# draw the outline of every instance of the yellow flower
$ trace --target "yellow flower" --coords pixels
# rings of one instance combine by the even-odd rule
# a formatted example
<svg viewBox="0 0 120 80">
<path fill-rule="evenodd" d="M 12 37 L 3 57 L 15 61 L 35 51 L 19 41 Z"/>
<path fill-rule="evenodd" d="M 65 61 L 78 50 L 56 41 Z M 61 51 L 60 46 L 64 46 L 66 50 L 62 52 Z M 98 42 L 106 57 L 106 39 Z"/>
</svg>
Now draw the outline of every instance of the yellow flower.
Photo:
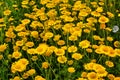
<svg viewBox="0 0 120 80">
<path fill-rule="evenodd" d="M 100 25 L 100 29 L 105 29 L 106 27 L 105 23 L 101 23 Z"/>
<path fill-rule="evenodd" d="M 113 38 L 108 36 L 107 37 L 108 42 L 109 41 L 113 41 Z"/>
<path fill-rule="evenodd" d="M 20 49 L 19 46 L 13 46 L 14 51 L 18 51 Z"/>
<path fill-rule="evenodd" d="M 60 0 L 64 3 L 68 3 L 70 1 L 68 0 Z"/>
<path fill-rule="evenodd" d="M 85 63 L 84 68 L 87 70 L 93 70 L 93 68 L 95 65 L 95 63 L 91 62 L 86 64 Z"/>
<path fill-rule="evenodd" d="M 108 72 L 103 69 L 97 69 L 96 71 L 98 76 L 101 77 L 106 77 L 108 73 Z"/>
<path fill-rule="evenodd" d="M 22 63 L 21 64 L 26 66 L 27 64 L 28 66 L 29 62 L 26 58 L 21 58 L 18 62 L 18 63 Z"/>
<path fill-rule="evenodd" d="M 97 21 L 97 19 L 93 17 L 89 17 L 88 19 L 87 17 L 87 21 L 90 23 L 94 23 L 92 22 L 96 23 Z"/>
<path fill-rule="evenodd" d="M 98 54 L 103 54 L 101 50 L 100 51 L 100 47 L 98 48 L 94 51 Z"/>
<path fill-rule="evenodd" d="M 92 15 L 96 17 L 99 17 L 101 14 L 100 13 L 96 11 L 92 11 L 91 14 Z"/>
<path fill-rule="evenodd" d="M 88 48 L 86 50 L 88 53 L 92 53 L 94 51 L 92 49 Z"/>
<path fill-rule="evenodd" d="M 19 24 L 19 25 L 15 27 L 15 31 L 21 31 L 25 30 L 25 25 L 23 24 Z"/>
<path fill-rule="evenodd" d="M 73 24 L 68 23 L 66 24 L 61 28 L 66 32 L 70 32 L 70 31 L 72 28 Z"/>
<path fill-rule="evenodd" d="M 7 25 L 5 24 L 0 24 L 0 28 L 5 27 Z"/>
<path fill-rule="evenodd" d="M 15 38 L 16 36 L 17 35 L 13 32 L 11 32 L 7 31 L 5 34 L 6 37 L 11 38 Z"/>
<path fill-rule="evenodd" d="M 69 15 L 67 16 L 71 15 L 71 12 L 66 10 L 62 10 L 61 13 L 63 15 Z"/>
<path fill-rule="evenodd" d="M 120 80 L 120 77 L 115 77 L 114 80 Z"/>
<path fill-rule="evenodd" d="M 97 5 L 97 2 L 93 1 L 95 2 L 90 2 L 91 5 Z"/>
<path fill-rule="evenodd" d="M 27 73 L 23 73 L 22 77 L 23 79 L 27 79 L 29 76 L 29 74 Z"/>
<path fill-rule="evenodd" d="M 98 45 L 92 45 L 93 50 L 94 49 L 97 49 L 98 47 Z"/>
<path fill-rule="evenodd" d="M 73 60 L 71 60 L 67 61 L 68 66 L 69 65 L 72 65 L 73 64 Z"/>
<path fill-rule="evenodd" d="M 53 3 L 57 4 L 61 2 L 61 0 L 53 0 Z"/>
<path fill-rule="evenodd" d="M 48 13 L 47 11 L 47 15 L 50 17 L 55 17 L 57 15 L 57 11 L 55 9 L 51 9 L 51 11 L 50 9 Z"/>
<path fill-rule="evenodd" d="M 45 53 L 45 56 L 50 56 L 53 52 L 55 50 L 53 50 L 49 47 Z"/>
<path fill-rule="evenodd" d="M 54 51 L 57 56 L 61 56 L 65 54 L 65 53 L 64 49 L 55 49 Z"/>
<path fill-rule="evenodd" d="M 67 46 L 62 46 L 61 49 L 66 50 L 67 50 Z"/>
<path fill-rule="evenodd" d="M 47 69 L 49 67 L 49 63 L 47 62 L 43 62 L 42 64 L 42 68 Z"/>
<path fill-rule="evenodd" d="M 17 4 L 13 4 L 12 7 L 17 8 L 19 6 Z"/>
<path fill-rule="evenodd" d="M 57 24 L 53 26 L 55 30 L 57 30 L 61 28 L 62 26 L 62 24 L 58 23 L 60 24 Z"/>
<path fill-rule="evenodd" d="M 39 45 L 35 50 L 36 53 L 41 55 L 45 53 L 48 47 L 48 45 L 44 43 L 43 43 L 39 44 Z"/>
<path fill-rule="evenodd" d="M 96 63 L 98 61 L 96 59 L 92 59 L 91 62 Z"/>
<path fill-rule="evenodd" d="M 74 3 L 73 10 L 78 11 L 79 11 L 82 6 L 81 5 L 81 1 L 77 1 Z"/>
<path fill-rule="evenodd" d="M 73 22 L 74 20 L 75 19 L 70 16 L 66 16 L 64 20 L 66 22 Z"/>
<path fill-rule="evenodd" d="M 65 41 L 64 40 L 60 40 L 56 43 L 59 45 L 64 45 L 65 43 Z"/>
<path fill-rule="evenodd" d="M 38 27 L 43 27 L 43 24 L 38 21 L 32 21 L 32 24 L 31 22 L 30 27 L 33 27 L 31 28 L 36 29 Z M 33 16 L 34 16 L 34 15 L 33 14 Z"/>
<path fill-rule="evenodd" d="M 7 44 L 2 44 L 4 45 L 0 45 L 0 52 L 4 52 L 7 48 Z"/>
<path fill-rule="evenodd" d="M 70 37 L 69 35 L 69 40 L 72 41 L 76 41 L 78 39 L 77 36 L 71 35 Z"/>
<path fill-rule="evenodd" d="M 85 11 L 80 11 L 79 16 L 81 16 L 85 17 L 89 14 Z"/>
<path fill-rule="evenodd" d="M 21 78 L 19 76 L 15 76 L 13 80 L 21 80 Z"/>
<path fill-rule="evenodd" d="M 99 7 L 95 10 L 98 12 L 103 12 L 103 8 L 101 7 Z"/>
<path fill-rule="evenodd" d="M 51 32 L 46 32 L 45 35 L 46 38 L 48 39 L 52 38 L 54 34 Z"/>
<path fill-rule="evenodd" d="M 69 73 L 74 73 L 75 72 L 75 68 L 73 67 L 69 67 L 68 70 Z"/>
<path fill-rule="evenodd" d="M 17 35 L 21 37 L 26 37 L 24 36 L 29 35 L 29 33 L 25 32 L 18 32 Z"/>
<path fill-rule="evenodd" d="M 101 53 L 103 54 L 107 54 L 105 55 L 109 54 L 109 53 L 112 48 L 113 47 L 102 45 L 98 46 L 101 48 L 99 48 Z"/>
<path fill-rule="evenodd" d="M 79 41 L 79 46 L 83 48 L 88 48 L 90 46 L 90 42 L 88 40 L 84 40 L 80 42 Z"/>
<path fill-rule="evenodd" d="M 39 17 L 41 21 L 43 21 L 49 18 L 44 14 Z"/>
<path fill-rule="evenodd" d="M 28 0 L 24 0 L 26 1 L 22 1 L 21 4 L 24 5 L 28 4 Z"/>
<path fill-rule="evenodd" d="M 55 35 L 53 40 L 56 41 L 58 41 L 60 39 L 61 35 Z"/>
<path fill-rule="evenodd" d="M 117 55 L 116 51 L 114 49 L 110 49 L 110 51 L 107 55 L 111 57 L 116 57 Z"/>
<path fill-rule="evenodd" d="M 111 18 L 115 17 L 114 16 L 114 14 L 110 12 L 107 12 L 107 15 Z"/>
<path fill-rule="evenodd" d="M 0 18 L 0 23 L 4 22 L 4 18 Z"/>
<path fill-rule="evenodd" d="M 28 6 L 23 4 L 22 6 L 21 4 L 22 8 L 28 8 L 26 9 L 30 8 Z"/>
<path fill-rule="evenodd" d="M 22 50 L 27 51 L 28 47 L 26 46 L 22 46 Z"/>
<path fill-rule="evenodd" d="M 26 68 L 27 67 L 20 62 L 15 62 L 17 63 L 13 63 L 11 67 L 11 70 L 14 74 L 16 71 L 20 72 L 24 71 Z"/>
<path fill-rule="evenodd" d="M 90 33 L 90 29 L 84 29 L 83 32 L 88 33 Z"/>
<path fill-rule="evenodd" d="M 63 56 L 59 56 L 57 59 L 58 62 L 61 63 L 66 63 L 67 61 L 67 57 Z"/>
<path fill-rule="evenodd" d="M 80 37 L 81 36 L 82 28 L 85 28 L 85 24 L 84 24 L 81 22 L 77 23 L 77 26 L 76 27 L 72 27 L 71 32 L 71 34 L 75 36 L 79 36 Z M 74 26 L 74 25 L 73 24 L 73 26 Z"/>
<path fill-rule="evenodd" d="M 105 23 L 109 22 L 109 19 L 108 18 L 104 16 L 100 16 L 99 20 L 97 20 L 101 23 Z"/>
<path fill-rule="evenodd" d="M 38 56 L 32 56 L 31 60 L 32 58 L 32 61 L 34 61 L 38 60 Z"/>
<path fill-rule="evenodd" d="M 104 1 L 100 1 L 102 2 L 99 2 L 99 5 L 103 6 L 104 5 Z"/>
<path fill-rule="evenodd" d="M 36 70 L 34 69 L 29 69 L 31 70 L 27 71 L 27 75 L 28 73 L 30 77 L 31 76 L 36 73 Z"/>
<path fill-rule="evenodd" d="M 79 53 L 74 53 L 72 54 L 72 58 L 74 58 L 76 60 L 78 60 L 82 59 L 83 56 Z"/>
<path fill-rule="evenodd" d="M 30 23 L 30 20 L 28 19 L 24 19 L 20 22 L 23 22 L 21 23 L 25 25 Z"/>
<path fill-rule="evenodd" d="M 94 69 L 97 73 L 98 70 L 105 70 L 106 68 L 99 64 L 97 64 L 95 63 L 93 67 L 93 71 Z"/>
<path fill-rule="evenodd" d="M 31 34 L 32 37 L 34 38 L 38 38 L 38 32 L 36 31 L 32 31 Z"/>
<path fill-rule="evenodd" d="M 8 21 L 10 22 L 14 20 L 14 18 L 10 17 Z"/>
<path fill-rule="evenodd" d="M 86 27 L 85 26 L 83 22 L 78 22 L 77 25 L 77 27 L 82 28 Z"/>
<path fill-rule="evenodd" d="M 118 17 L 120 17 L 120 13 L 119 12 Z"/>
<path fill-rule="evenodd" d="M 11 14 L 11 11 L 8 9 L 4 11 L 4 15 L 8 16 L 9 15 Z"/>
<path fill-rule="evenodd" d="M 22 40 L 20 41 L 16 41 L 16 46 L 23 46 L 24 42 Z"/>
<path fill-rule="evenodd" d="M 88 80 L 98 80 L 98 76 L 95 72 L 91 72 L 87 74 L 87 76 Z"/>
<path fill-rule="evenodd" d="M 113 30 L 111 28 L 107 27 L 106 26 L 105 30 L 111 32 Z"/>
<path fill-rule="evenodd" d="M 34 46 L 34 42 L 29 42 L 31 41 L 27 42 L 26 41 L 25 46 L 29 47 L 33 47 Z"/>
<path fill-rule="evenodd" d="M 23 53 L 16 51 L 12 53 L 12 57 L 16 59 L 20 58 L 22 55 L 22 54 Z"/>
<path fill-rule="evenodd" d="M 0 60 L 2 60 L 3 59 L 3 55 L 1 53 L 0 55 Z"/>
<path fill-rule="evenodd" d="M 77 78 L 79 79 L 75 79 L 78 80 L 88 80 L 84 78 Z"/>
<path fill-rule="evenodd" d="M 119 41 L 115 41 L 114 44 L 115 47 L 120 47 L 120 42 Z"/>
<path fill-rule="evenodd" d="M 81 75 L 82 78 L 86 78 L 88 73 L 86 72 L 82 72 Z"/>
<path fill-rule="evenodd" d="M 108 74 L 107 76 L 109 80 L 114 80 L 115 76 L 112 74 Z"/>
<path fill-rule="evenodd" d="M 114 67 L 114 63 L 110 61 L 106 61 L 105 64 L 109 67 Z"/>
<path fill-rule="evenodd" d="M 120 56 L 120 49 L 115 49 L 116 54 L 119 56 Z"/>
<path fill-rule="evenodd" d="M 27 53 L 30 54 L 35 54 L 35 49 L 33 48 L 29 49 L 27 49 Z"/>
<path fill-rule="evenodd" d="M 47 3 L 46 6 L 48 8 L 54 8 L 56 5 L 54 3 L 50 2 L 51 3 Z"/>
<path fill-rule="evenodd" d="M 73 46 L 68 47 L 68 52 L 72 53 L 70 52 L 76 52 L 77 51 L 77 47 L 73 45 Z"/>
<path fill-rule="evenodd" d="M 36 77 L 35 75 L 35 80 L 47 80 L 41 76 L 37 75 Z"/>
<path fill-rule="evenodd" d="M 50 46 L 49 49 L 53 51 L 56 49 L 58 49 L 54 46 Z"/>
<path fill-rule="evenodd" d="M 44 5 L 48 3 L 50 0 L 40 0 L 40 4 Z"/>
</svg>

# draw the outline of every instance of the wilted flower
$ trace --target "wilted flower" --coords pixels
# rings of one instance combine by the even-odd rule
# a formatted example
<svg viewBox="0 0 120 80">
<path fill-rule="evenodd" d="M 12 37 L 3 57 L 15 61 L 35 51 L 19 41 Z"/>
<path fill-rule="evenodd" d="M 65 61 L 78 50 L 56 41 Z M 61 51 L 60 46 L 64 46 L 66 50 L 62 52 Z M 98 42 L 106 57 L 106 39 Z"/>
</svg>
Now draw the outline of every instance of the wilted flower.
<svg viewBox="0 0 120 80">
<path fill-rule="evenodd" d="M 119 27 L 116 25 L 115 25 L 112 30 L 113 33 L 117 33 L 115 32 L 119 31 Z"/>
</svg>

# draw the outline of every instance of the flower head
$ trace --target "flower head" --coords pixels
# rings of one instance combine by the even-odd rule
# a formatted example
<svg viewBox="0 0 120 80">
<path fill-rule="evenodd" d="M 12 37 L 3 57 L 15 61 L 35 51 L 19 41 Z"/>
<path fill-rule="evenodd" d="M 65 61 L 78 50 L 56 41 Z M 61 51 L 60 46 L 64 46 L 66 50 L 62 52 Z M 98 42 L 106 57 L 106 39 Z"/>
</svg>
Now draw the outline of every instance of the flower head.
<svg viewBox="0 0 120 80">
<path fill-rule="evenodd" d="M 79 41 L 79 46 L 83 48 L 88 48 L 90 46 L 90 42 L 88 40 L 84 40 L 80 42 Z"/>
<path fill-rule="evenodd" d="M 115 33 L 119 31 L 119 27 L 116 25 L 115 25 L 112 30 L 113 33 Z"/>
<path fill-rule="evenodd" d="M 67 58 L 64 56 L 59 56 L 57 59 L 58 62 L 61 63 L 66 63 L 67 62 Z"/>
<path fill-rule="evenodd" d="M 2 44 L 4 45 L 0 45 L 0 52 L 4 52 L 6 50 L 7 46 L 7 44 Z"/>
<path fill-rule="evenodd" d="M 103 16 L 101 16 L 98 21 L 101 23 L 105 23 L 109 22 L 109 19 L 107 17 Z"/>
<path fill-rule="evenodd" d="M 68 70 L 68 72 L 73 73 L 75 72 L 75 68 L 73 67 L 69 67 Z"/>
<path fill-rule="evenodd" d="M 98 76 L 95 72 L 91 72 L 87 74 L 88 80 L 98 80 Z"/>
<path fill-rule="evenodd" d="M 11 11 L 8 9 L 4 11 L 4 15 L 8 16 L 9 15 L 11 14 Z"/>
</svg>

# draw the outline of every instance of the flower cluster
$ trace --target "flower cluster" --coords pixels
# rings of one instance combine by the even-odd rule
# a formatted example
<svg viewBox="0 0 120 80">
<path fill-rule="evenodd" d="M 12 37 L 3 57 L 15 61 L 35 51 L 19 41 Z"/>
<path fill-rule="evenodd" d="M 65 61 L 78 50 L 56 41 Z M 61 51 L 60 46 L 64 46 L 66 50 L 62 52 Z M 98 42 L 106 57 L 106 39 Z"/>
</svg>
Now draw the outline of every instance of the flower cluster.
<svg viewBox="0 0 120 80">
<path fill-rule="evenodd" d="M 11 0 L 2 0 L 0 3 L 0 79 L 5 80 L 119 80 L 120 78 L 120 42 L 119 25 L 120 11 L 119 9 L 120 1 L 112 0 L 109 1 L 105 0 L 17 0 L 19 1 Z"/>
</svg>

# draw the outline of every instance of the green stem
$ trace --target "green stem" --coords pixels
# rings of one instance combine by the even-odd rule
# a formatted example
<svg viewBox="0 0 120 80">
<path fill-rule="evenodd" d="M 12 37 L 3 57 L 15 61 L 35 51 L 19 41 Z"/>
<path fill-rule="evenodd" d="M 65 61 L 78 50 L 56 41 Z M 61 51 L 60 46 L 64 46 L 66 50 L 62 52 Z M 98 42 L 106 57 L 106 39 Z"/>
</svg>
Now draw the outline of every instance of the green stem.
<svg viewBox="0 0 120 80">
<path fill-rule="evenodd" d="M 68 57 L 68 53 L 69 41 L 69 33 L 67 33 L 66 43 L 67 45 L 66 57 Z"/>
</svg>

